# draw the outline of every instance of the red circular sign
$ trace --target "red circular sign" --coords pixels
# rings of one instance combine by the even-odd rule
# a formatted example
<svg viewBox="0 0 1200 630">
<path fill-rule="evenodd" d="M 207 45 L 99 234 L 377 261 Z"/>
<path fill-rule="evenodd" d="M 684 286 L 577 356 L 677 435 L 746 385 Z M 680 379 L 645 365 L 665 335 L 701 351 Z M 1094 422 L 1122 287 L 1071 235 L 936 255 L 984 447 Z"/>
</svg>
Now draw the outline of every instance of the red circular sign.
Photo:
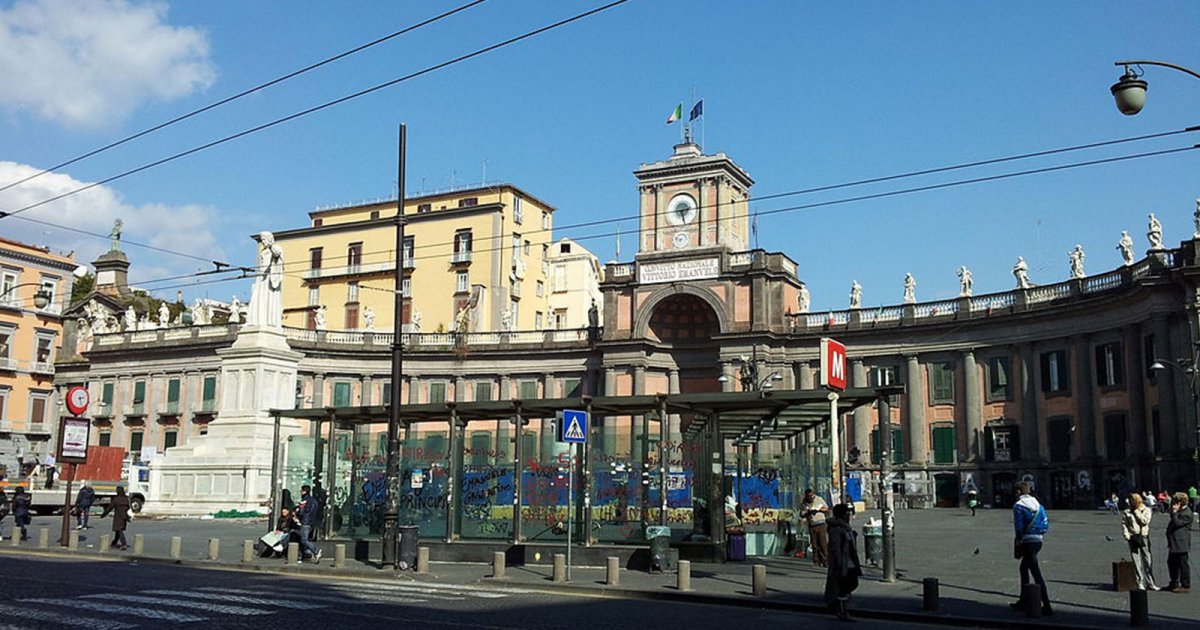
<svg viewBox="0 0 1200 630">
<path fill-rule="evenodd" d="M 85 387 L 76 385 L 69 388 L 66 397 L 66 406 L 72 415 L 79 416 L 85 413 L 89 405 L 90 397 L 88 391 Z"/>
</svg>

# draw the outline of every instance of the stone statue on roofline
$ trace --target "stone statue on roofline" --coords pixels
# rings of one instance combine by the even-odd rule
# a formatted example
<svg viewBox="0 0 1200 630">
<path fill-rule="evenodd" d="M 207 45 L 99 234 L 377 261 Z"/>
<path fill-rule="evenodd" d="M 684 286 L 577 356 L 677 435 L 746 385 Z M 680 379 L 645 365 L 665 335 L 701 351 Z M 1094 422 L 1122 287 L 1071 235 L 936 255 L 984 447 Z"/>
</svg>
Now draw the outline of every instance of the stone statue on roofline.
<svg viewBox="0 0 1200 630">
<path fill-rule="evenodd" d="M 903 303 L 906 304 L 912 304 L 916 303 L 915 288 L 916 284 L 915 279 L 911 273 L 906 273 L 904 280 Z"/>
<path fill-rule="evenodd" d="M 120 242 L 123 223 L 119 218 L 114 221 L 114 225 L 110 232 L 110 252 L 117 252 L 121 251 Z"/>
<path fill-rule="evenodd" d="M 973 273 L 965 266 L 961 266 L 958 271 L 957 275 L 960 281 L 960 290 L 959 297 L 971 297 L 973 293 Z"/>
<path fill-rule="evenodd" d="M 1128 232 L 1123 230 L 1121 239 L 1119 241 L 1117 248 L 1120 252 L 1125 266 L 1129 266 L 1133 264 L 1134 260 L 1134 253 L 1133 249 L 1134 245 L 1133 241 Z"/>
<path fill-rule="evenodd" d="M 1194 232 L 1193 239 L 1200 239 L 1200 198 L 1197 198 L 1193 217 L 1194 219 Z"/>
<path fill-rule="evenodd" d="M 1031 288 L 1032 284 L 1030 282 L 1028 275 L 1028 266 L 1023 257 L 1019 256 L 1014 266 L 1012 271 L 1017 283 L 1017 288 L 1022 290 Z"/>
<path fill-rule="evenodd" d="M 1149 215 L 1147 236 L 1150 250 L 1159 250 L 1163 249 L 1163 228 L 1161 223 L 1156 217 L 1154 213 L 1150 213 Z"/>
<path fill-rule="evenodd" d="M 163 301 L 158 310 L 158 319 L 159 327 L 164 328 L 168 327 L 170 320 L 170 313 L 167 304 Z"/>
<path fill-rule="evenodd" d="M 315 320 L 315 326 L 316 330 L 326 330 L 327 324 L 327 308 L 322 304 L 316 309 L 314 318 Z"/>
<path fill-rule="evenodd" d="M 858 309 L 861 307 L 862 293 L 862 287 L 855 279 L 852 283 L 850 295 L 850 309 Z"/>
<path fill-rule="evenodd" d="M 229 306 L 229 316 L 228 321 L 229 323 L 240 324 L 242 319 L 243 309 L 243 305 L 237 296 L 233 296 Z"/>
<path fill-rule="evenodd" d="M 1082 246 L 1078 244 L 1068 254 L 1070 266 L 1070 279 L 1081 279 L 1085 277 L 1084 266 L 1085 255 Z"/>
<path fill-rule="evenodd" d="M 255 279 L 247 312 L 247 325 L 278 329 L 282 327 L 282 307 L 281 294 L 284 262 L 282 248 L 276 244 L 272 232 L 264 231 L 259 234 L 259 246 Z"/>
<path fill-rule="evenodd" d="M 137 326 L 137 315 L 132 305 L 129 305 L 124 313 L 124 330 L 131 332 L 136 330 Z"/>
<path fill-rule="evenodd" d="M 369 306 L 365 306 L 363 312 L 363 316 L 364 330 L 369 331 L 374 331 L 375 317 L 376 317 L 374 311 Z"/>
<path fill-rule="evenodd" d="M 798 297 L 798 313 L 808 313 L 811 306 L 811 295 L 807 286 L 802 284 L 800 287 Z"/>
</svg>

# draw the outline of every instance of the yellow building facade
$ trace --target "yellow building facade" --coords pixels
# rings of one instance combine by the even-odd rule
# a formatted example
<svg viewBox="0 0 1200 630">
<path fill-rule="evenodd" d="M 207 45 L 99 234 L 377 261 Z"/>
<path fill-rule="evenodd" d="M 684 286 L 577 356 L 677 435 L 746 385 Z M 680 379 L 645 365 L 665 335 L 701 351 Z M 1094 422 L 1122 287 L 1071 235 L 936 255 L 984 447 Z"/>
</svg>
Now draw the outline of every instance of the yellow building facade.
<svg viewBox="0 0 1200 630">
<path fill-rule="evenodd" d="M 62 316 L 69 300 L 77 265 L 72 257 L 50 253 L 49 249 L 29 245 L 6 239 L 0 239 L 0 466 L 8 478 L 21 474 L 21 462 L 32 462 L 53 448 L 50 443 L 56 429 L 59 413 L 57 393 L 54 386 L 55 360 L 61 348 L 63 327 Z"/>
<path fill-rule="evenodd" d="M 474 332 L 549 328 L 549 264 L 554 208 L 511 184 L 500 184 L 421 196 L 405 200 L 404 291 L 403 326 L 409 332 L 449 332 L 463 329 Z M 282 293 L 285 327 L 353 331 L 392 331 L 394 306 L 393 289 L 397 257 L 395 224 L 396 204 L 395 200 L 310 211 L 311 226 L 273 233 L 285 254 L 285 275 Z"/>
</svg>

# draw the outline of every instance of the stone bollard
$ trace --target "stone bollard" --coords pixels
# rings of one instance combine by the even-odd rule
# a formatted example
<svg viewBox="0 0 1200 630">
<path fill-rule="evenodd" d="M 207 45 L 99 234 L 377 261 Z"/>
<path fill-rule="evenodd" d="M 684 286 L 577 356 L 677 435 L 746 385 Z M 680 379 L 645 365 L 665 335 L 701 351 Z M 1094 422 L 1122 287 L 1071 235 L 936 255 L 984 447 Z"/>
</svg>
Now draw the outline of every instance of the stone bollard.
<svg viewBox="0 0 1200 630">
<path fill-rule="evenodd" d="M 108 553 L 111 548 L 111 534 L 101 534 L 99 541 L 99 553 L 104 554 Z"/>
<path fill-rule="evenodd" d="M 181 537 L 177 536 L 171 537 L 170 550 L 170 559 L 178 561 L 181 559 L 182 543 Z"/>
<path fill-rule="evenodd" d="M 209 538 L 208 547 L 207 559 L 211 561 L 219 560 L 219 552 L 220 540 L 216 538 Z"/>
<path fill-rule="evenodd" d="M 254 540 L 244 540 L 243 544 L 242 563 L 249 563 L 253 562 L 254 556 Z"/>
<path fill-rule="evenodd" d="M 687 560 L 681 560 L 678 562 L 677 575 L 677 590 L 682 591 L 691 591 L 691 577 L 690 573 L 691 569 L 691 561 Z"/>
<path fill-rule="evenodd" d="M 553 568 L 552 581 L 557 583 L 566 582 L 566 571 L 565 554 L 553 554 Z"/>
<path fill-rule="evenodd" d="M 501 551 L 493 552 L 493 571 L 492 578 L 501 578 L 505 577 L 505 553 Z"/>
<path fill-rule="evenodd" d="M 288 564 L 299 564 L 299 543 L 293 542 L 289 542 L 287 549 L 287 556 L 286 560 Z"/>
<path fill-rule="evenodd" d="M 49 547 L 49 529 L 44 527 L 39 529 L 38 543 L 38 547 L 44 549 Z"/>
<path fill-rule="evenodd" d="M 1148 594 L 1146 590 L 1133 589 L 1129 591 L 1130 599 L 1130 625 L 1137 626 L 1144 626 L 1149 625 Z"/>
<path fill-rule="evenodd" d="M 430 551 L 429 547 L 419 547 L 418 551 L 416 569 L 417 573 L 429 573 Z"/>
<path fill-rule="evenodd" d="M 1027 618 L 1041 618 L 1041 606 L 1042 591 L 1040 586 L 1035 583 L 1029 583 L 1022 586 L 1020 602 L 1022 610 Z"/>
<path fill-rule="evenodd" d="M 334 568 L 342 568 L 345 566 L 346 550 L 346 544 L 336 544 L 334 548 L 334 560 L 333 564 Z"/>
<path fill-rule="evenodd" d="M 71 551 L 76 551 L 79 547 L 79 531 L 75 530 L 70 530 L 68 533 L 67 549 Z"/>
<path fill-rule="evenodd" d="M 937 578 L 923 578 L 923 611 L 940 611 L 939 582 Z"/>
<path fill-rule="evenodd" d="M 619 557 L 611 557 L 607 557 L 607 573 L 606 586 L 619 586 L 619 573 L 620 575 Z"/>
<path fill-rule="evenodd" d="M 133 550 L 134 555 L 139 557 L 144 555 L 144 535 L 139 533 L 134 535 L 134 546 L 133 544 L 134 552 Z"/>
<path fill-rule="evenodd" d="M 766 565 L 755 564 L 752 570 L 752 591 L 754 596 L 759 597 L 765 596 L 767 591 L 766 580 Z"/>
</svg>

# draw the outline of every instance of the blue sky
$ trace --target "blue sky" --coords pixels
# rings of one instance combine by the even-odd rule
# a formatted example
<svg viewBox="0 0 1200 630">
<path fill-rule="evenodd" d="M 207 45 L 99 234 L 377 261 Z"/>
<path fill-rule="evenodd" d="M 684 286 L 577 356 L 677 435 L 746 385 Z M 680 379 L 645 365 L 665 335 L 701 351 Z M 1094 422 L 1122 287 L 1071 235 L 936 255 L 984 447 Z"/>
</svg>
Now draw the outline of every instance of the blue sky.
<svg viewBox="0 0 1200 630">
<path fill-rule="evenodd" d="M 116 215 L 126 222 L 126 239 L 233 264 L 253 264 L 252 232 L 301 227 L 314 207 L 394 195 L 397 124 L 409 123 L 408 194 L 486 179 L 511 182 L 558 207 L 556 237 L 578 238 L 605 262 L 614 258 L 616 226 L 569 229 L 576 222 L 623 218 L 622 260 L 632 260 L 637 199 L 633 169 L 668 156 L 680 130 L 663 122 L 677 103 L 704 98 L 704 151 L 725 151 L 754 177 L 758 196 L 1023 153 L 1179 129 L 1200 123 L 1200 81 L 1175 71 L 1145 66 L 1150 87 L 1145 112 L 1130 118 L 1117 113 L 1107 89 L 1120 74 L 1116 59 L 1158 59 L 1200 69 L 1200 2 L 823 3 L 634 0 L 586 20 L 344 104 L 24 213 L 28 216 L 106 234 Z M 464 3 L 448 2 L 283 3 L 212 0 L 174 3 L 0 0 L 0 84 L 21 86 L 0 97 L 0 185 Z M 760 217 L 759 246 L 796 259 L 817 310 L 845 308 L 852 279 L 864 286 L 863 306 L 900 303 L 905 272 L 914 274 L 920 301 L 955 296 L 959 265 L 973 270 L 976 294 L 1011 289 L 1013 261 L 1024 255 L 1036 284 L 1066 279 L 1068 250 L 1081 243 L 1089 275 L 1118 267 L 1120 230 L 1129 230 L 1141 256 L 1149 211 L 1163 220 L 1168 246 L 1191 236 L 1194 201 L 1200 194 L 1200 150 L 1179 154 Z M 430 66 L 604 3 L 490 0 L 457 16 L 0 194 L 0 209 L 12 209 Z M 754 204 L 759 212 L 928 184 L 1198 144 L 1200 132 L 1165 139 Z M 173 297 L 178 281 L 146 282 L 204 267 L 199 261 L 129 246 L 133 279 Z M 0 220 L 0 234 L 94 257 L 106 242 L 9 218 Z M 245 282 L 184 286 L 186 296 L 248 297 Z"/>
</svg>

